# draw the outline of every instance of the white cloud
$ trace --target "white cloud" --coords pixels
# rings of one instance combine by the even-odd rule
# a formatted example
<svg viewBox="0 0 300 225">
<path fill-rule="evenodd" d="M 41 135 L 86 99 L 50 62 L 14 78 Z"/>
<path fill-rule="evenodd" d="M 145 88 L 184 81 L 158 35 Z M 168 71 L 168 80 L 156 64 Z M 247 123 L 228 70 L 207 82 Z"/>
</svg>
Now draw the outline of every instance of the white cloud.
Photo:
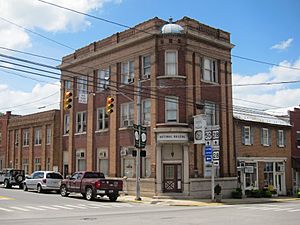
<svg viewBox="0 0 300 225">
<path fill-rule="evenodd" d="M 0 0 L 0 17 L 24 27 L 28 29 L 37 30 L 42 30 L 48 32 L 72 32 L 82 30 L 91 25 L 90 22 L 84 16 L 37 1 L 29 0 Z M 30 37 L 26 31 L 15 26 L 5 21 L 0 19 L 0 33 L 1 37 L 0 42 L 1 46 L 12 48 L 23 49 L 30 47 L 31 45 Z M 49 2 L 70 8 L 85 13 L 101 9 L 105 3 L 113 2 L 114 3 L 119 4 L 121 0 L 48 0 Z"/>
<path fill-rule="evenodd" d="M 299 85 L 287 84 L 278 84 L 276 85 L 268 85 L 246 86 L 233 86 L 233 100 L 235 105 L 240 105 L 249 107 L 260 108 L 273 108 L 270 106 L 285 107 L 296 106 L 300 103 L 299 99 L 300 93 L 300 89 Z M 244 84 L 248 84 L 289 81 L 296 81 L 300 80 L 300 70 L 277 67 L 273 66 L 267 72 L 250 75 L 233 74 L 233 85 Z M 281 62 L 280 65 L 285 66 L 300 68 L 300 58 L 293 63 L 286 61 Z M 250 103 L 252 102 L 261 103 L 261 104 Z"/>
<path fill-rule="evenodd" d="M 54 109 L 59 109 L 60 93 L 60 82 L 56 82 L 55 84 L 47 84 L 43 85 L 39 84 L 35 85 L 30 92 L 16 91 L 12 90 L 6 85 L 0 85 L 0 112 L 10 111 L 14 114 L 18 114 L 21 115 L 39 112 Z"/>
<path fill-rule="evenodd" d="M 293 40 L 293 38 L 290 38 L 285 41 L 282 41 L 279 43 L 272 46 L 271 49 L 284 50 L 288 48 L 288 46 L 289 48 Z"/>
</svg>

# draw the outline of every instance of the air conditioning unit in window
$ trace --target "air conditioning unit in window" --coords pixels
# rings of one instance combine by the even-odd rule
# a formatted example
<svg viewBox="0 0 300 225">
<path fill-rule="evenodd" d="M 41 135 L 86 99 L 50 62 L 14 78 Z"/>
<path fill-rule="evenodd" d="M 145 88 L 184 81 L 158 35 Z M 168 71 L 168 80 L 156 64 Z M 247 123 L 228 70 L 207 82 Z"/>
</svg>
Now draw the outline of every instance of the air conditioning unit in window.
<svg viewBox="0 0 300 225">
<path fill-rule="evenodd" d="M 106 158 L 106 152 L 104 151 L 100 152 L 99 153 L 99 157 L 104 158 Z"/>
<path fill-rule="evenodd" d="M 278 172 L 284 172 L 284 166 L 285 165 L 282 164 L 278 165 Z"/>
<path fill-rule="evenodd" d="M 122 156 L 126 156 L 127 154 L 127 148 L 122 148 L 120 152 L 121 157 Z"/>
<path fill-rule="evenodd" d="M 129 126 L 129 120 L 124 120 L 123 123 L 124 128 L 125 127 Z"/>
<path fill-rule="evenodd" d="M 133 83 L 134 82 L 134 78 L 128 78 L 128 83 Z"/>
<path fill-rule="evenodd" d="M 143 77 L 143 79 L 150 79 L 150 74 L 144 74 Z"/>
<path fill-rule="evenodd" d="M 76 157 L 79 158 L 84 158 L 85 156 L 85 152 L 76 152 Z"/>
</svg>

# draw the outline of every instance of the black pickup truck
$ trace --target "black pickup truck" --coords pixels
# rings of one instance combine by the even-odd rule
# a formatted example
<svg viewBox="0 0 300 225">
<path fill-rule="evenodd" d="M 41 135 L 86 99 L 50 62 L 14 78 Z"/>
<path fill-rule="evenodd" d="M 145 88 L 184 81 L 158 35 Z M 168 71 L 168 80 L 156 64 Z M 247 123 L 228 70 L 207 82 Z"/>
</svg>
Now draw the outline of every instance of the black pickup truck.
<svg viewBox="0 0 300 225">
<path fill-rule="evenodd" d="M 81 195 L 88 200 L 92 200 L 98 196 L 102 197 L 107 195 L 111 202 L 112 201 L 116 201 L 119 195 L 119 192 L 122 191 L 123 185 L 122 180 L 109 179 L 105 179 L 104 173 L 98 172 L 93 172 L 87 171 L 83 172 L 79 171 L 74 173 L 74 174 L 66 179 L 62 180 L 60 188 L 61 196 L 66 197 L 72 192 L 79 193 L 83 194 Z"/>
</svg>

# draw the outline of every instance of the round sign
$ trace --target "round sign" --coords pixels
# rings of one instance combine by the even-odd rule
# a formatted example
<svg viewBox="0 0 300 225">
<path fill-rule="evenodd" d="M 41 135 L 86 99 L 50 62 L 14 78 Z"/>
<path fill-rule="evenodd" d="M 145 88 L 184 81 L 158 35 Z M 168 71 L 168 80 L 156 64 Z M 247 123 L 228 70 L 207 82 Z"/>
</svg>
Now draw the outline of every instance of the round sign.
<svg viewBox="0 0 300 225">
<path fill-rule="evenodd" d="M 142 133 L 141 138 L 142 142 L 146 142 L 147 138 L 146 133 Z"/>
<path fill-rule="evenodd" d="M 137 131 L 134 132 L 135 138 L 135 140 L 139 140 L 139 132 Z"/>
<path fill-rule="evenodd" d="M 203 134 L 202 130 L 197 130 L 195 133 L 195 139 L 198 140 L 202 140 L 203 138 Z"/>
</svg>

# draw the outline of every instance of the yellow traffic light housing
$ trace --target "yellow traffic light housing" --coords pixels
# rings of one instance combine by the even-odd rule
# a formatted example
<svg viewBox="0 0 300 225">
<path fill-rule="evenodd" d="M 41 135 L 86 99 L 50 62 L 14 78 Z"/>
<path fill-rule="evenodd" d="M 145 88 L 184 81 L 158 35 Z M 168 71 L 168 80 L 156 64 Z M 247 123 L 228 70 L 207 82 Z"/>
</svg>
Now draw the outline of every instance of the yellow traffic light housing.
<svg viewBox="0 0 300 225">
<path fill-rule="evenodd" d="M 67 110 L 72 108 L 72 92 L 68 91 L 66 91 L 64 95 L 64 109 Z"/>
<path fill-rule="evenodd" d="M 114 98 L 113 98 L 110 96 L 108 96 L 106 100 L 106 113 L 109 114 L 113 112 L 113 108 L 114 106 L 113 101 L 114 103 Z"/>
</svg>

